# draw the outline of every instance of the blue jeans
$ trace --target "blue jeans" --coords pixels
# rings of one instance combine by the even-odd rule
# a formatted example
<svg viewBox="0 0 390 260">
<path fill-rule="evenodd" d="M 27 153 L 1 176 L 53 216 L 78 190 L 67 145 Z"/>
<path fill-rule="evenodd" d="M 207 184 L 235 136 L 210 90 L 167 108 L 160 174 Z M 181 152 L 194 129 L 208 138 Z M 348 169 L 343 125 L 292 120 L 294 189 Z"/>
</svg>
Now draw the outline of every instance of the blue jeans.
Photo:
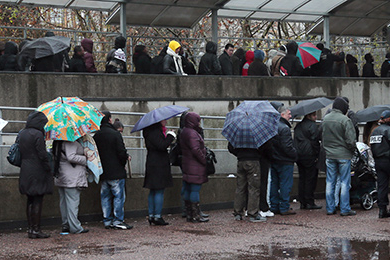
<svg viewBox="0 0 390 260">
<path fill-rule="evenodd" d="M 184 200 L 194 202 L 192 203 L 199 202 L 200 200 L 200 198 L 199 193 L 202 185 L 200 184 L 193 184 L 183 181 L 184 193 Z"/>
<path fill-rule="evenodd" d="M 351 161 L 346 159 L 326 159 L 327 172 L 326 183 L 326 208 L 328 213 L 334 212 L 335 208 L 335 188 L 337 181 L 337 177 L 340 176 L 341 189 L 340 198 L 340 209 L 341 213 L 346 213 L 351 210 L 350 205 L 350 197 L 349 192 L 351 180 Z"/>
<path fill-rule="evenodd" d="M 340 194 L 341 186 L 340 175 L 337 175 L 337 179 L 335 189 L 335 205 L 336 207 L 339 206 Z"/>
<path fill-rule="evenodd" d="M 149 217 L 161 218 L 162 208 L 163 208 L 164 196 L 164 189 L 154 190 L 156 189 L 150 189 L 150 191 L 148 197 L 148 207 Z"/>
<path fill-rule="evenodd" d="M 290 194 L 293 184 L 293 173 L 294 165 L 282 164 L 271 164 L 271 184 L 270 193 L 271 211 L 276 212 L 287 212 L 290 208 L 290 204 L 289 202 L 290 198 Z"/>
<path fill-rule="evenodd" d="M 125 194 L 125 179 L 117 179 L 115 180 L 105 180 L 101 181 L 101 203 L 103 214 L 103 222 L 105 226 L 120 224 L 124 221 L 124 204 L 126 195 Z"/>
</svg>

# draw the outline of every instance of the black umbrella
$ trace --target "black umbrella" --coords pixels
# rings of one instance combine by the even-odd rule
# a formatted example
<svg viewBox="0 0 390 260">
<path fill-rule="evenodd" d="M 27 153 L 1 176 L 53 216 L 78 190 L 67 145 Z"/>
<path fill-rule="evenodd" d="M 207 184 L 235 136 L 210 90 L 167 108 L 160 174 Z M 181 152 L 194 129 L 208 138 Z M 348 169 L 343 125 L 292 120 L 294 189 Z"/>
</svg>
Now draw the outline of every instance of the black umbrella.
<svg viewBox="0 0 390 260">
<path fill-rule="evenodd" d="M 290 108 L 292 117 L 301 116 L 303 116 L 309 114 L 325 107 L 331 104 L 333 101 L 327 98 L 323 97 L 319 97 L 319 98 L 310 99 L 299 102 L 298 104 Z"/>
<path fill-rule="evenodd" d="M 65 37 L 61 36 L 54 36 L 52 37 L 45 37 L 30 41 L 25 44 L 20 52 L 20 55 L 24 55 L 28 56 L 33 59 L 37 59 L 53 55 L 61 52 L 65 50 L 70 47 L 70 38 Z"/>
<path fill-rule="evenodd" d="M 390 105 L 376 105 L 378 106 L 374 106 L 370 107 L 360 110 L 355 113 L 355 117 L 358 122 L 367 122 L 378 121 L 380 118 L 382 112 L 386 110 L 390 110 Z"/>
</svg>

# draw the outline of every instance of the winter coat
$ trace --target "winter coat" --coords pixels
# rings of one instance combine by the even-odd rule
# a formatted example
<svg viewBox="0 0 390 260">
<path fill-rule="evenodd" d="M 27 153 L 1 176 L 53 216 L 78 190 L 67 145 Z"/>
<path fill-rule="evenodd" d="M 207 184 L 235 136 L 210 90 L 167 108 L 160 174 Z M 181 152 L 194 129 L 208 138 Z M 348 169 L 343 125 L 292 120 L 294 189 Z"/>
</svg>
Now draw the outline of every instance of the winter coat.
<svg viewBox="0 0 390 260">
<path fill-rule="evenodd" d="M 103 180 L 107 180 L 126 179 L 126 173 L 125 168 L 128 157 L 127 151 L 125 147 L 121 133 L 114 128 L 112 124 L 108 123 L 103 123 L 100 128 L 100 130 L 95 133 L 94 137 L 99 153 L 103 169 L 103 173 L 100 178 Z"/>
<path fill-rule="evenodd" d="M 185 74 L 183 68 L 182 63 L 181 56 L 177 54 L 171 49 L 168 46 L 167 51 L 167 53 L 164 58 L 163 61 L 163 73 L 166 74 L 183 75 L 187 75 L 186 72 Z"/>
<path fill-rule="evenodd" d="M 21 194 L 25 194 L 29 196 L 34 196 L 47 194 L 51 194 L 53 191 L 53 176 L 50 168 L 48 155 L 46 150 L 44 132 L 44 126 L 48 121 L 46 116 L 41 112 L 35 111 L 29 115 L 27 120 L 26 127 L 18 134 L 19 143 L 19 147 L 21 155 L 21 166 L 19 180 L 19 190 Z"/>
<path fill-rule="evenodd" d="M 242 70 L 242 76 L 248 76 L 248 70 L 251 63 L 253 62 L 254 58 L 254 52 L 252 51 L 247 51 L 246 54 L 246 62 L 243 67 Z"/>
<path fill-rule="evenodd" d="M 284 52 L 278 51 L 276 55 L 272 58 L 272 64 L 270 70 L 271 74 L 274 76 L 281 76 L 280 73 L 280 65 L 281 61 L 286 54 Z"/>
<path fill-rule="evenodd" d="M 385 160 L 389 161 L 390 159 L 390 126 L 387 124 L 382 124 L 376 128 L 375 129 L 372 133 L 370 139 L 370 145 L 373 155 L 374 159 L 378 160 Z"/>
<path fill-rule="evenodd" d="M 85 64 L 84 61 L 83 57 L 80 56 L 75 53 L 69 63 L 69 68 L 66 70 L 69 72 L 87 72 L 87 69 Z"/>
<path fill-rule="evenodd" d="M 18 49 L 18 45 L 15 43 L 10 41 L 5 44 L 5 48 L 4 53 L 0 58 L 0 71 L 18 71 L 19 69 L 17 60 Z"/>
<path fill-rule="evenodd" d="M 58 174 L 54 181 L 55 185 L 59 187 L 70 188 L 79 188 L 88 187 L 86 171 L 87 158 L 84 154 L 84 150 L 82 146 L 78 141 L 72 142 L 64 141 L 61 145 L 61 150 Z"/>
<path fill-rule="evenodd" d="M 169 134 L 166 137 L 163 132 L 162 127 L 160 123 L 157 123 L 144 129 L 143 133 L 147 150 L 146 169 L 144 183 L 143 187 L 150 189 L 162 189 L 173 186 L 173 181 L 171 173 L 170 158 L 167 149 L 174 140 L 175 138 Z"/>
<path fill-rule="evenodd" d="M 221 75 L 222 73 L 222 69 L 220 64 L 220 60 L 218 58 L 216 54 L 217 52 L 217 44 L 213 42 L 208 42 L 206 45 L 206 54 L 203 55 L 200 61 L 198 74 L 201 75 Z"/>
<path fill-rule="evenodd" d="M 319 155 L 320 147 L 320 141 L 319 130 L 315 121 L 305 118 L 299 123 L 298 123 L 294 130 L 294 143 L 297 151 L 298 157 L 298 161 L 308 161 L 313 162 L 317 160 Z"/>
<path fill-rule="evenodd" d="M 359 77 L 358 66 L 357 68 L 356 62 L 357 64 L 357 59 L 351 55 L 349 54 L 346 55 L 347 67 L 347 76 L 352 77 Z"/>
<path fill-rule="evenodd" d="M 242 75 L 242 68 L 246 62 L 245 57 L 246 52 L 241 48 L 238 48 L 231 58 L 233 67 L 233 75 Z"/>
<path fill-rule="evenodd" d="M 290 129 L 291 127 L 290 123 L 285 119 L 281 117 L 278 123 L 278 134 L 272 139 L 273 149 L 272 163 L 281 164 L 293 164 L 297 159 L 297 152 L 294 146 L 291 131 Z"/>
<path fill-rule="evenodd" d="M 326 154 L 326 159 L 351 159 L 354 152 L 356 148 L 355 140 L 356 136 L 355 130 L 352 121 L 346 116 L 338 109 L 332 109 L 332 111 L 324 117 L 322 124 L 322 140 L 323 144 Z"/>
<path fill-rule="evenodd" d="M 34 59 L 32 62 L 32 71 L 50 72 L 54 72 L 55 71 L 54 62 L 54 55 L 50 55 L 52 56 L 48 56 L 38 59 Z"/>
<path fill-rule="evenodd" d="M 143 52 L 135 52 L 133 56 L 133 62 L 135 66 L 135 73 L 144 74 L 150 74 L 151 72 L 151 58 L 147 53 Z"/>
<path fill-rule="evenodd" d="M 375 74 L 374 68 L 374 64 L 370 62 L 368 62 L 364 64 L 363 69 L 362 77 L 378 77 Z"/>
<path fill-rule="evenodd" d="M 287 49 L 287 53 L 285 57 L 281 59 L 280 64 L 280 74 L 283 76 L 301 76 L 303 72 L 303 68 L 299 59 L 296 55 L 298 48 L 298 46 L 296 42 L 289 42 L 286 47 Z"/>
<path fill-rule="evenodd" d="M 180 135 L 180 143 L 182 151 L 182 164 L 183 180 L 188 183 L 195 184 L 202 184 L 207 182 L 208 178 L 206 170 L 206 150 L 203 139 L 200 134 L 200 126 L 199 128 L 200 117 L 197 113 L 189 112 L 185 118 L 185 126 L 183 130 Z"/>
<path fill-rule="evenodd" d="M 83 57 L 86 69 L 87 72 L 92 73 L 97 73 L 97 70 L 94 63 L 93 52 L 93 41 L 90 39 L 86 38 L 81 41 L 81 46 L 84 48 L 85 52 Z"/>
<path fill-rule="evenodd" d="M 387 59 L 382 63 L 381 70 L 381 77 L 390 77 L 390 58 L 388 59 Z"/>
<path fill-rule="evenodd" d="M 262 61 L 258 59 L 254 59 L 254 60 L 249 66 L 248 72 L 248 76 L 269 76 L 268 72 L 268 68 L 267 67 Z"/>
<path fill-rule="evenodd" d="M 222 74 L 223 75 L 233 75 L 233 64 L 231 59 L 229 55 L 228 55 L 225 50 L 219 57 L 219 61 L 221 66 Z"/>
<path fill-rule="evenodd" d="M 123 49 L 121 48 L 114 48 L 107 54 L 106 63 L 106 68 L 105 72 L 108 73 L 119 73 L 117 74 L 127 73 L 126 55 Z"/>
<path fill-rule="evenodd" d="M 324 48 L 321 52 L 320 61 L 317 63 L 312 65 L 311 67 L 312 75 L 315 76 L 332 77 L 333 75 L 333 63 L 336 61 L 341 61 L 344 59 L 338 55 L 332 54 L 330 49 Z"/>
<path fill-rule="evenodd" d="M 197 73 L 194 65 L 185 55 L 181 55 L 182 61 L 183 70 L 186 74 L 191 75 L 196 75 Z"/>
<path fill-rule="evenodd" d="M 167 46 L 160 51 L 159 55 L 154 57 L 151 61 L 151 74 L 164 74 L 163 71 L 163 61 L 166 54 L 167 48 Z"/>
</svg>

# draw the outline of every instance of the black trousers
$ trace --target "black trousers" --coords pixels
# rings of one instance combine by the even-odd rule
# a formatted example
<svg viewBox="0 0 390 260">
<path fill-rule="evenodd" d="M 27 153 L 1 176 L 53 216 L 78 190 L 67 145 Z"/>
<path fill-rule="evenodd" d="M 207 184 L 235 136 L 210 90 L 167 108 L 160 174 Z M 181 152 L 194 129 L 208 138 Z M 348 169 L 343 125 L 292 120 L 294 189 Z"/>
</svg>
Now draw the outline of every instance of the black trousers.
<svg viewBox="0 0 390 260">
<path fill-rule="evenodd" d="M 318 169 L 317 169 L 315 161 L 301 161 L 297 162 L 298 167 L 299 175 L 298 195 L 300 203 L 306 205 L 313 205 L 314 203 L 314 193 L 316 189 L 318 176 Z"/>
<path fill-rule="evenodd" d="M 260 196 L 259 207 L 260 211 L 261 211 L 265 212 L 269 210 L 269 206 L 267 202 L 267 198 L 268 180 L 268 176 L 269 172 L 270 164 L 268 160 L 264 158 L 261 158 L 260 161 L 260 171 L 261 175 L 260 190 Z"/>
<path fill-rule="evenodd" d="M 378 190 L 378 208 L 382 208 L 386 207 L 389 203 L 388 195 L 389 191 L 390 170 L 390 161 L 388 160 L 375 160 L 375 166 L 377 174 Z"/>
</svg>

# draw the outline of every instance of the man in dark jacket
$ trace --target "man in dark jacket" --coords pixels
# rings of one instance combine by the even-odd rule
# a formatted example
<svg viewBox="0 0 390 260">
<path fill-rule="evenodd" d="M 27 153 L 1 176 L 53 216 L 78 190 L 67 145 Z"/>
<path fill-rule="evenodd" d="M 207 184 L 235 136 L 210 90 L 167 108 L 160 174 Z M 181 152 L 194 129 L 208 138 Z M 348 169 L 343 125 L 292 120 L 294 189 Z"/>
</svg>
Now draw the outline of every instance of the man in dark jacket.
<svg viewBox="0 0 390 260">
<path fill-rule="evenodd" d="M 145 45 L 137 45 L 134 49 L 133 59 L 133 63 L 135 67 L 135 72 L 141 74 L 150 74 L 151 68 L 151 58 L 148 53 L 148 51 Z"/>
<path fill-rule="evenodd" d="M 366 61 L 366 62 L 363 67 L 363 70 L 362 77 L 377 77 L 374 70 L 374 63 L 373 65 L 374 60 L 372 55 L 370 54 L 372 53 L 366 53 L 364 57 Z"/>
<path fill-rule="evenodd" d="M 299 194 L 299 200 L 301 204 L 301 209 L 320 209 L 323 207 L 315 205 L 314 198 L 314 194 L 317 182 L 318 172 L 316 165 L 318 159 L 320 148 L 319 140 L 320 140 L 318 127 L 316 123 L 317 116 L 316 111 L 305 116 L 303 120 L 299 123 L 297 125 L 294 130 L 294 143 L 297 150 L 298 158 L 297 162 L 299 173 L 299 184 L 298 188 Z"/>
<path fill-rule="evenodd" d="M 103 169 L 103 173 L 101 176 L 101 200 L 103 215 L 103 221 L 105 228 L 126 229 L 131 229 L 132 227 L 124 222 L 124 204 L 126 195 L 125 192 L 125 182 L 126 174 L 125 167 L 127 160 L 130 160 L 130 156 L 128 155 L 120 132 L 116 130 L 112 124 L 111 113 L 107 111 L 102 113 L 105 115 L 101 122 L 101 126 L 99 131 L 93 137 L 97 145 Z"/>
<path fill-rule="evenodd" d="M 199 69 L 198 74 L 201 75 L 221 75 L 222 73 L 220 62 L 217 57 L 216 52 L 217 54 L 217 44 L 211 41 L 209 41 L 206 45 L 206 52 L 202 57 L 199 64 Z"/>
<path fill-rule="evenodd" d="M 380 121 L 381 125 L 374 130 L 370 138 L 370 144 L 374 159 L 375 159 L 375 166 L 377 174 L 378 190 L 378 196 L 379 218 L 385 218 L 390 217 L 390 214 L 387 209 L 387 206 L 389 203 L 388 195 L 389 191 L 390 169 L 390 110 L 385 110 L 387 111 L 382 112 Z"/>
<path fill-rule="evenodd" d="M 232 44 L 228 43 L 229 44 L 226 44 L 224 51 L 219 57 L 219 61 L 222 69 L 222 75 L 233 75 L 233 64 L 231 59 L 231 55 L 232 57 L 234 51 L 234 47 Z"/>
<path fill-rule="evenodd" d="M 281 116 L 278 126 L 278 134 L 272 139 L 273 145 L 273 152 L 271 168 L 271 184 L 270 193 L 271 211 L 276 214 L 287 215 L 297 214 L 290 207 L 290 194 L 293 184 L 293 175 L 294 163 L 297 158 L 297 152 L 294 146 L 290 128 L 291 128 L 289 121 L 291 117 L 291 111 L 284 106 L 280 106 L 278 110 Z"/>
<path fill-rule="evenodd" d="M 108 73 L 127 73 L 127 69 L 126 56 L 124 49 L 126 45 L 126 38 L 122 36 L 118 36 L 115 40 L 115 45 L 113 49 L 107 54 L 106 63 L 106 68 L 105 72 Z"/>
<path fill-rule="evenodd" d="M 17 71 L 19 70 L 17 61 L 18 49 L 18 45 L 14 42 L 9 41 L 5 44 L 5 48 L 4 55 L 0 56 L 0 71 Z"/>
<path fill-rule="evenodd" d="M 244 65 L 246 62 L 245 56 L 246 52 L 241 48 L 238 48 L 234 53 L 231 58 L 232 61 L 233 75 L 242 75 L 242 69 Z"/>
<path fill-rule="evenodd" d="M 303 72 L 303 68 L 299 59 L 296 55 L 298 49 L 298 45 L 295 41 L 291 41 L 287 44 L 286 49 L 287 47 L 287 53 L 285 57 L 281 59 L 280 66 L 280 75 L 283 76 L 301 76 Z"/>
<path fill-rule="evenodd" d="M 330 77 L 334 76 L 333 75 L 333 66 L 334 62 L 338 61 L 342 61 L 342 57 L 338 55 L 333 54 L 330 49 L 326 48 L 325 47 L 323 43 L 319 43 L 315 46 L 322 51 L 321 52 L 320 61 L 317 63 L 312 65 L 311 68 L 311 72 L 313 76 Z"/>
<path fill-rule="evenodd" d="M 81 46 L 77 45 L 79 46 L 75 46 L 73 56 L 69 63 L 69 69 L 66 71 L 71 72 L 87 72 L 83 57 L 84 55 L 84 50 Z"/>
<path fill-rule="evenodd" d="M 390 77 L 390 53 L 387 53 L 386 56 L 386 58 L 382 64 L 381 69 L 381 77 Z"/>
<path fill-rule="evenodd" d="M 92 73 L 97 73 L 97 70 L 94 63 L 93 52 L 93 41 L 90 39 L 86 38 L 81 41 L 81 45 L 84 49 L 84 53 L 83 57 L 85 65 L 87 72 Z"/>
<path fill-rule="evenodd" d="M 267 67 L 263 62 L 265 55 L 265 53 L 261 50 L 255 50 L 254 53 L 254 60 L 249 66 L 248 72 L 248 76 L 269 76 Z"/>
</svg>

